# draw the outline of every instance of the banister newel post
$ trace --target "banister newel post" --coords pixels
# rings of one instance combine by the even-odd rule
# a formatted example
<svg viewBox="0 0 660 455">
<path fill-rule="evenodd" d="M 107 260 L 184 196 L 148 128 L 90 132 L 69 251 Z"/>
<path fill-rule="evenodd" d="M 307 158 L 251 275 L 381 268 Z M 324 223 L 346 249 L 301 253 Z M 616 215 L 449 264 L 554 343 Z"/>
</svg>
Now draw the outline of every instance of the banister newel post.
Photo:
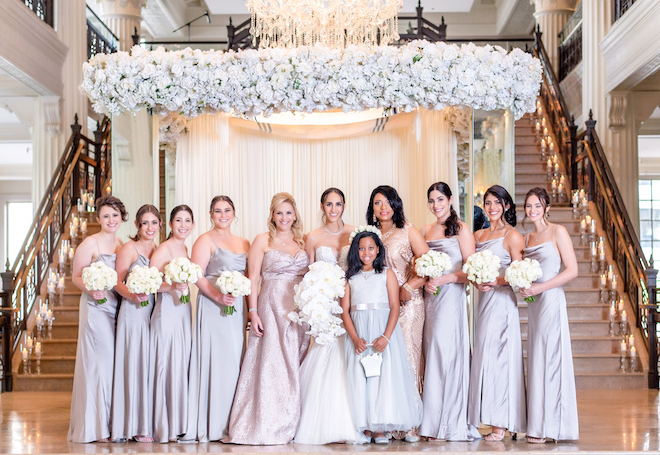
<svg viewBox="0 0 660 455">
<path fill-rule="evenodd" d="M 590 108 L 589 115 L 589 119 L 585 122 L 586 126 L 586 138 L 589 144 L 589 146 L 594 152 L 594 159 L 595 157 L 595 141 L 593 135 L 597 121 L 593 119 L 593 112 Z M 595 202 L 595 176 L 594 169 L 595 163 L 591 162 L 589 164 L 589 199 Z"/>
<path fill-rule="evenodd" d="M 571 186 L 572 190 L 577 190 L 578 188 L 577 156 L 577 126 L 575 122 L 574 116 L 571 116 L 571 124 L 569 125 L 570 137 L 570 162 L 571 182 Z"/>
<path fill-rule="evenodd" d="M 648 326 L 649 348 L 649 362 L 648 385 L 649 389 L 659 389 L 658 356 L 658 341 L 657 324 L 658 320 L 657 295 L 657 291 L 656 287 L 658 270 L 654 268 L 654 263 L 652 255 L 649 262 L 649 267 L 646 271 L 647 279 L 647 287 L 649 295 L 649 304 L 647 322 Z"/>
<path fill-rule="evenodd" d="M 12 331 L 13 317 L 11 298 L 14 288 L 14 276 L 11 270 L 9 259 L 7 259 L 4 272 L 0 273 L 1 280 L 0 295 L 2 302 L 0 309 L 0 323 L 3 333 L 2 353 L 3 361 L 3 375 L 0 387 L 3 391 L 11 392 L 13 389 L 12 360 L 13 335 Z M 6 309 L 8 311 L 1 311 Z"/>
</svg>

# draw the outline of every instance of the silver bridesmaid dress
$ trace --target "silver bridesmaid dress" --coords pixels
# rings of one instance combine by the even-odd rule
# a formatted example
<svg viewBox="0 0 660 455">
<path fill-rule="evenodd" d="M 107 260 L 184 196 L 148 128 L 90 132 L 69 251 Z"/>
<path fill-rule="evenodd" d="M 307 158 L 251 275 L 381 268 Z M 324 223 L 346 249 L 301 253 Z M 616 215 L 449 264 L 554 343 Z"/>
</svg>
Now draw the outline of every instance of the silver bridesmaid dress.
<svg viewBox="0 0 660 455">
<path fill-rule="evenodd" d="M 531 437 L 544 438 L 551 438 L 555 440 L 577 440 L 579 436 L 578 416 L 573 362 L 565 295 L 562 287 L 555 287 L 535 296 L 535 301 L 528 305 L 528 414 L 527 435 Z M 559 273 L 561 266 L 561 259 L 552 241 L 524 248 L 524 257 L 539 261 L 544 275 L 537 282 L 541 283 L 553 278 Z"/>
<path fill-rule="evenodd" d="M 238 380 L 243 351 L 245 332 L 245 322 L 244 297 L 237 297 L 234 305 L 235 311 L 231 316 L 224 313 L 225 306 L 218 304 L 199 291 L 197 298 L 197 306 L 194 326 L 189 385 L 188 418 L 186 433 L 180 440 L 189 442 L 196 441 L 203 442 L 216 441 L 228 435 L 228 426 L 230 413 Z M 204 275 L 214 287 L 217 279 L 223 271 L 238 271 L 244 274 L 246 267 L 246 253 L 236 254 L 228 250 L 220 248 L 216 244 L 216 249 L 210 259 Z"/>
<path fill-rule="evenodd" d="M 118 302 L 117 295 L 112 291 L 107 291 L 105 303 L 100 304 L 91 296 L 85 293 L 81 294 L 79 310 L 79 327 L 71 406 L 70 426 L 67 440 L 77 443 L 85 443 L 97 441 L 110 437 L 110 424 L 114 362 L 116 315 Z M 100 254 L 97 260 L 114 269 L 116 254 Z"/>
<path fill-rule="evenodd" d="M 126 299 L 122 299 L 117 320 L 117 332 L 115 350 L 114 384 L 113 389 L 111 436 L 113 441 L 132 438 L 138 435 L 151 435 L 151 412 L 149 396 L 149 356 L 150 334 L 150 319 L 154 304 L 154 296 L 150 294 L 147 306 L 142 306 L 140 302 L 136 302 Z M 149 259 L 139 254 L 137 259 L 129 268 L 128 274 L 135 266 L 149 266 Z"/>
<path fill-rule="evenodd" d="M 526 429 L 526 406 L 521 334 L 519 316 L 515 294 L 509 286 L 498 286 L 494 289 L 481 294 L 476 321 L 474 346 L 471 370 L 468 404 L 468 422 L 477 428 L 480 423 L 508 429 L 511 433 L 524 433 Z M 477 243 L 477 251 L 489 250 L 501 259 L 500 277 L 511 262 L 511 258 L 503 245 L 506 236 Z"/>
<path fill-rule="evenodd" d="M 470 345 L 465 284 L 450 283 L 440 287 L 438 296 L 424 292 L 425 314 L 423 349 L 426 364 L 424 380 L 423 405 L 423 417 L 418 435 L 452 441 L 468 441 L 480 437 L 476 428 L 468 424 L 467 417 L 468 393 L 470 374 Z M 462 255 L 457 237 L 427 241 L 432 250 L 448 254 L 453 267 L 444 274 L 460 272 L 463 262 Z"/>
</svg>

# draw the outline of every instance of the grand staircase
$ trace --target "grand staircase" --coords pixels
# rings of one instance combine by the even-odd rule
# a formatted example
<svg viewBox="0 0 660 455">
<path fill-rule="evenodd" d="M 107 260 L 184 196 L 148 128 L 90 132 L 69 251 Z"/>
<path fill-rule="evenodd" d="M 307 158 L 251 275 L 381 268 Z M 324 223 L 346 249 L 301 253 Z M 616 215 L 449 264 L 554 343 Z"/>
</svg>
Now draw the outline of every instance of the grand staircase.
<svg viewBox="0 0 660 455">
<path fill-rule="evenodd" d="M 634 373 L 619 373 L 620 358 L 619 349 L 621 338 L 609 336 L 609 304 L 599 304 L 599 274 L 590 272 L 591 258 L 588 246 L 580 246 L 580 219 L 573 219 L 572 209 L 568 203 L 552 203 L 549 221 L 565 226 L 571 235 L 579 266 L 579 276 L 565 285 L 576 381 L 578 388 L 647 388 L 646 374 L 640 370 Z M 542 158 L 540 145 L 535 133 L 532 119 L 527 115 L 516 122 L 515 131 L 516 190 L 515 192 L 518 220 L 522 220 L 524 216 L 523 206 L 525 194 L 533 187 L 543 187 L 552 195 L 551 182 L 547 180 L 546 165 Z M 527 320 L 527 304 L 521 299 L 519 305 L 525 362 L 526 358 Z M 589 214 L 597 220 L 597 232 L 602 236 L 602 225 L 595 208 L 591 204 Z M 642 343 L 636 343 L 641 359 L 649 359 Z M 609 264 L 614 264 L 610 248 L 606 241 L 606 256 Z M 518 228 L 523 235 L 534 227 L 528 222 L 526 231 L 519 222 Z M 631 327 L 636 340 L 642 339 L 638 330 Z M 630 305 L 626 300 L 626 314 L 634 314 Z M 617 276 L 622 276 L 621 271 L 616 271 Z"/>
</svg>

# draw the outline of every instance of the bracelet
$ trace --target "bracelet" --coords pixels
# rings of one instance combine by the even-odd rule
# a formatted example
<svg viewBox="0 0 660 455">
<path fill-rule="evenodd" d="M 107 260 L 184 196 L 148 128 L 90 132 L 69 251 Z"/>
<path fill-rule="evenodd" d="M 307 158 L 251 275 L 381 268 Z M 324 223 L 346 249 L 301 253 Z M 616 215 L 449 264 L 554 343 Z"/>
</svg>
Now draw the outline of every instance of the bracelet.
<svg viewBox="0 0 660 455">
<path fill-rule="evenodd" d="M 406 282 L 407 283 L 404 283 L 402 287 L 411 294 L 411 296 L 413 295 L 415 290 Z"/>
<path fill-rule="evenodd" d="M 257 311 L 257 308 L 250 308 L 248 311 L 248 313 L 250 313 L 254 311 Z"/>
<path fill-rule="evenodd" d="M 390 339 L 388 338 L 387 338 L 384 334 L 380 336 L 384 338 L 387 340 L 387 341 L 389 345 Z"/>
</svg>

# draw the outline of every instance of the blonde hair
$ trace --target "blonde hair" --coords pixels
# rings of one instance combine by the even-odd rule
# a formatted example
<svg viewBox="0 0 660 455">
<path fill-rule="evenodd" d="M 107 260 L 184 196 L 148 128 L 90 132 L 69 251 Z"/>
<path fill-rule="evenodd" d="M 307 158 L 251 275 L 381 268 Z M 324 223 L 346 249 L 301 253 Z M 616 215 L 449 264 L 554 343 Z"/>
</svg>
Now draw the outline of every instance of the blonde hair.
<svg viewBox="0 0 660 455">
<path fill-rule="evenodd" d="M 303 229 L 301 218 L 294 199 L 292 195 L 284 191 L 273 196 L 270 207 L 270 212 L 267 224 L 269 233 L 269 246 L 273 247 L 275 244 L 274 240 L 277 230 L 273 215 L 275 208 L 283 203 L 289 203 L 293 207 L 295 219 L 291 226 L 291 230 L 293 234 L 293 238 L 302 250 L 304 248 Z"/>
</svg>

